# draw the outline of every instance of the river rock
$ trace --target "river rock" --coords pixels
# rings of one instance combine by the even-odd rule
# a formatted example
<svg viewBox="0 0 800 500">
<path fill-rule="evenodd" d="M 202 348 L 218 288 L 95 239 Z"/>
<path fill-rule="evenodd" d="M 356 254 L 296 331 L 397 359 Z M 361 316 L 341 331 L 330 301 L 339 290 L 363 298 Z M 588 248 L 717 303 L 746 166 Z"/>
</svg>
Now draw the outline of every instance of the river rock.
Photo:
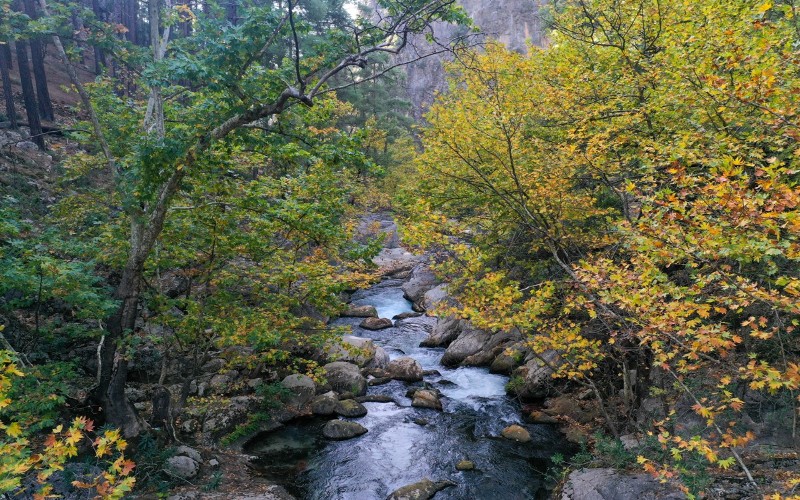
<svg viewBox="0 0 800 500">
<path fill-rule="evenodd" d="M 468 471 L 473 470 L 475 469 L 475 465 L 472 461 L 464 459 L 465 460 L 460 460 L 456 465 L 456 469 L 460 471 Z"/>
<path fill-rule="evenodd" d="M 371 368 L 377 368 L 382 369 L 386 367 L 390 363 L 390 358 L 388 354 L 385 349 L 380 346 L 375 346 L 375 351 L 372 359 L 366 365 L 366 367 Z"/>
<path fill-rule="evenodd" d="M 387 500 L 429 500 L 438 492 L 449 487 L 456 486 L 456 484 L 450 481 L 433 481 L 427 478 L 418 482 L 400 488 L 396 490 L 387 497 Z"/>
<path fill-rule="evenodd" d="M 368 385 L 370 386 L 374 386 L 383 385 L 388 383 L 392 381 L 393 380 L 389 377 L 373 377 L 368 380 Z"/>
<path fill-rule="evenodd" d="M 513 370 L 523 364 L 528 350 L 527 349 L 524 342 L 515 342 L 505 347 L 495 358 L 491 363 L 490 368 L 490 373 L 499 373 L 509 375 L 513 372 Z"/>
<path fill-rule="evenodd" d="M 419 362 L 412 358 L 408 357 L 402 357 L 392 361 L 387 365 L 386 370 L 390 378 L 410 382 L 421 381 L 423 378 L 423 370 Z"/>
<path fill-rule="evenodd" d="M 352 399 L 338 401 L 335 407 L 335 413 L 341 416 L 349 418 L 356 418 L 365 416 L 367 413 L 367 409 L 360 403 Z"/>
<path fill-rule="evenodd" d="M 519 382 L 510 384 L 509 392 L 518 397 L 524 400 L 539 399 L 545 397 L 550 391 L 552 384 L 552 377 L 553 369 L 548 365 L 559 366 L 562 362 L 557 350 L 547 350 L 540 355 L 547 363 L 542 362 L 539 358 L 535 357 L 529 360 L 525 365 L 518 368 L 513 372 L 512 381 L 517 381 Z"/>
<path fill-rule="evenodd" d="M 461 364 L 465 359 L 483 349 L 486 344 L 491 341 L 492 333 L 472 328 L 464 330 L 447 348 L 440 362 L 446 366 L 455 366 Z"/>
<path fill-rule="evenodd" d="M 365 318 L 378 316 L 377 311 L 375 307 L 371 305 L 357 305 L 349 304 L 346 310 L 342 314 L 342 316 L 349 317 L 361 317 Z"/>
<path fill-rule="evenodd" d="M 436 286 L 439 282 L 428 266 L 424 264 L 420 264 L 413 268 L 410 279 L 402 285 L 401 288 L 406 299 L 419 306 L 422 302 L 425 293 L 429 290 Z"/>
<path fill-rule="evenodd" d="M 300 407 L 311 401 L 316 392 L 316 386 L 313 380 L 308 376 L 300 374 L 293 374 L 286 377 L 281 381 L 281 385 L 292 394 L 286 402 L 288 405 Z"/>
<path fill-rule="evenodd" d="M 434 409 L 439 411 L 443 410 L 441 402 L 437 393 L 432 390 L 422 389 L 414 392 L 412 402 L 412 406 L 417 407 Z"/>
<path fill-rule="evenodd" d="M 599 468 L 595 469 L 583 469 L 570 473 L 567 482 L 562 491 L 561 500 L 604 500 L 627 499 L 652 500 L 682 500 L 687 497 L 675 487 L 667 483 L 663 484 L 648 474 L 625 474 L 610 468 Z"/>
<path fill-rule="evenodd" d="M 335 362 L 324 365 L 327 380 L 333 390 L 340 393 L 350 392 L 356 396 L 365 395 L 367 386 L 366 379 L 361 374 L 357 365 L 345 362 Z"/>
<path fill-rule="evenodd" d="M 339 341 L 334 343 L 326 348 L 326 353 L 329 358 L 339 361 L 351 362 L 361 367 L 366 366 L 374 360 L 377 349 L 372 339 L 350 335 L 344 335 Z"/>
<path fill-rule="evenodd" d="M 395 402 L 394 398 L 388 395 L 380 394 L 373 394 L 369 395 L 361 396 L 354 399 L 360 403 L 368 402 L 385 403 L 393 403 Z"/>
<path fill-rule="evenodd" d="M 343 420 L 332 420 L 327 422 L 323 428 L 323 433 L 324 437 L 334 440 L 341 440 L 350 439 L 364 434 L 369 431 L 366 428 L 355 422 Z"/>
<path fill-rule="evenodd" d="M 199 463 L 203 461 L 201 454 L 196 450 L 190 447 L 185 445 L 181 445 L 176 448 L 175 452 L 175 456 L 186 456 L 190 458 Z"/>
<path fill-rule="evenodd" d="M 424 313 L 419 312 L 415 312 L 411 311 L 413 312 L 406 312 L 398 314 L 392 317 L 393 320 L 403 320 L 405 319 L 418 317 L 422 315 Z"/>
<path fill-rule="evenodd" d="M 464 326 L 467 322 L 459 319 L 453 316 L 437 320 L 432 332 L 427 339 L 423 340 L 420 344 L 421 347 L 447 347 L 461 334 Z"/>
<path fill-rule="evenodd" d="M 447 285 L 443 284 L 440 284 L 429 290 L 424 294 L 422 302 L 423 307 L 427 310 L 432 310 L 441 303 L 450 301 L 451 298 L 447 290 Z"/>
<path fill-rule="evenodd" d="M 369 330 L 379 330 L 389 328 L 393 326 L 392 320 L 385 318 L 376 318 L 370 317 L 365 319 L 358 325 L 362 328 Z"/>
<path fill-rule="evenodd" d="M 166 462 L 166 469 L 167 473 L 176 478 L 187 480 L 194 478 L 198 473 L 200 468 L 199 463 L 190 457 L 181 455 L 170 457 Z"/>
<path fill-rule="evenodd" d="M 339 401 L 335 392 L 331 391 L 317 396 L 311 401 L 311 410 L 314 415 L 323 416 L 329 416 L 334 414 Z"/>
<path fill-rule="evenodd" d="M 464 366 L 485 366 L 489 365 L 500 355 L 504 352 L 507 345 L 520 340 L 522 336 L 518 330 L 507 332 L 499 332 L 492 334 L 488 340 L 478 351 L 464 359 L 460 364 Z"/>
<path fill-rule="evenodd" d="M 528 431 L 524 428 L 516 424 L 514 424 L 509 426 L 502 430 L 501 434 L 504 438 L 516 441 L 525 443 L 530 441 L 531 437 Z"/>
</svg>

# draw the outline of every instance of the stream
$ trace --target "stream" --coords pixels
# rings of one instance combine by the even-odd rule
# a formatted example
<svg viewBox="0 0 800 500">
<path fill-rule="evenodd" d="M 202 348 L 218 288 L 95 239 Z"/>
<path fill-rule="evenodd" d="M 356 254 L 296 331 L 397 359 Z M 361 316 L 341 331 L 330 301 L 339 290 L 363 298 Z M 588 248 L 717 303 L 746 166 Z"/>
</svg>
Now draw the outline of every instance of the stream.
<svg viewBox="0 0 800 500">
<path fill-rule="evenodd" d="M 248 452 L 260 458 L 255 462 L 260 474 L 280 484 L 299 498 L 321 500 L 335 499 L 358 500 L 384 499 L 396 489 L 427 477 L 433 480 L 450 480 L 457 484 L 438 493 L 436 499 L 540 499 L 548 496 L 545 474 L 553 454 L 565 448 L 563 440 L 553 426 L 522 424 L 520 405 L 506 396 L 504 388 L 508 377 L 489 373 L 487 369 L 470 367 L 446 368 L 439 361 L 444 350 L 419 347 L 419 343 L 426 338 L 436 322 L 435 318 L 421 316 L 396 321 L 393 327 L 378 331 L 365 330 L 358 326 L 362 318 L 340 318 L 331 323 L 336 326 L 351 325 L 354 335 L 371 338 L 388 352 L 392 360 L 405 355 L 415 358 L 425 370 L 437 370 L 441 375 L 427 375 L 424 382 L 441 391 L 444 412 L 414 407 L 406 396 L 408 384 L 398 381 L 368 388 L 368 394 L 390 395 L 396 403 L 363 403 L 369 412 L 365 417 L 354 419 L 369 430 L 364 436 L 344 441 L 327 441 L 320 435 L 325 419 L 314 418 L 288 425 L 259 439 L 248 447 Z M 386 279 L 370 288 L 356 292 L 351 299 L 355 305 L 374 305 L 380 317 L 389 318 L 411 310 L 411 304 L 403 296 L 400 279 Z M 502 429 L 514 423 L 521 424 L 530 432 L 531 442 L 519 443 L 499 437 Z M 458 472 L 455 465 L 462 459 L 474 461 L 476 470 Z"/>
</svg>

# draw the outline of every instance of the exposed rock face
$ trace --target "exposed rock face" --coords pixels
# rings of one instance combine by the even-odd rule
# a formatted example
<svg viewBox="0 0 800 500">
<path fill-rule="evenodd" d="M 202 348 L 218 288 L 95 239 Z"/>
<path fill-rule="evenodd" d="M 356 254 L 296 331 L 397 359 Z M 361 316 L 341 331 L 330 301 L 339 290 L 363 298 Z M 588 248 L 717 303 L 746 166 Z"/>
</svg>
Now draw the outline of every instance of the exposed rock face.
<svg viewBox="0 0 800 500">
<path fill-rule="evenodd" d="M 607 500 L 626 499 L 649 500 L 682 500 L 686 498 L 684 494 L 668 484 L 663 484 L 647 474 L 625 474 L 609 468 L 602 468 L 598 469 L 582 469 L 571 473 L 563 490 L 561 500 Z"/>
<path fill-rule="evenodd" d="M 529 432 L 524 428 L 516 424 L 507 427 L 500 433 L 504 438 L 516 441 L 525 443 L 530 441 L 531 439 Z"/>
<path fill-rule="evenodd" d="M 420 364 L 415 359 L 408 357 L 402 357 L 392 361 L 387 365 L 386 370 L 390 378 L 410 382 L 419 381 L 423 379 L 423 370 Z"/>
<path fill-rule="evenodd" d="M 293 374 L 286 377 L 281 381 L 281 385 L 293 394 L 287 402 L 288 405 L 295 406 L 302 406 L 309 402 L 314 397 L 316 390 L 316 386 L 313 380 L 308 376 L 300 374 Z"/>
<path fill-rule="evenodd" d="M 427 500 L 431 498 L 438 492 L 444 489 L 455 485 L 455 483 L 448 481 L 439 481 L 435 482 L 427 478 L 417 482 L 400 488 L 389 495 L 386 500 Z"/>
<path fill-rule="evenodd" d="M 389 319 L 385 318 L 381 318 L 367 317 L 360 323 L 359 327 L 369 330 L 379 330 L 392 327 L 394 323 Z"/>
<path fill-rule="evenodd" d="M 334 440 L 339 440 L 350 439 L 364 434 L 368 431 L 366 428 L 355 422 L 340 420 L 330 420 L 323 428 L 323 433 L 324 437 Z"/>
<path fill-rule="evenodd" d="M 357 365 L 345 362 L 333 362 L 324 366 L 326 373 L 326 377 L 333 390 L 340 393 L 350 392 L 355 395 L 364 395 L 366 392 L 367 384 L 366 380 L 361 374 Z"/>
<path fill-rule="evenodd" d="M 536 46 L 543 46 L 546 42 L 540 15 L 542 0 L 506 0 L 500 4 L 495 0 L 458 0 L 485 36 L 498 40 L 512 50 L 526 52 L 528 41 Z M 407 69 L 407 93 L 413 105 L 415 117 L 419 120 L 432 103 L 436 93 L 447 90 L 446 79 L 442 64 L 443 58 L 439 56 L 433 56 L 410 64 Z M 437 23 L 434 34 L 441 40 L 448 40 L 466 33 L 465 28 Z M 430 50 L 421 37 L 416 37 L 412 42 L 415 46 L 422 47 L 421 51 Z"/>
<path fill-rule="evenodd" d="M 446 303 L 451 299 L 445 284 L 440 284 L 429 290 L 424 294 L 422 302 L 423 307 L 427 310 L 433 310 L 438 304 L 444 302 Z"/>
</svg>

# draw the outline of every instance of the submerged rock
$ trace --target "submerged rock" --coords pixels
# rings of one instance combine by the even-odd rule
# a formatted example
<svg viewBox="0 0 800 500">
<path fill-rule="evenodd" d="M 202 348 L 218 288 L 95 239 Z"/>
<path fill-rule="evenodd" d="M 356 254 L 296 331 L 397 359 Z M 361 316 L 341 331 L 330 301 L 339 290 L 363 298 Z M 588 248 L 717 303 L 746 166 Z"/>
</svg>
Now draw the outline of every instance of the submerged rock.
<svg viewBox="0 0 800 500">
<path fill-rule="evenodd" d="M 387 365 L 386 370 L 390 378 L 410 382 L 421 381 L 423 378 L 423 370 L 419 362 L 412 358 L 408 357 L 402 357 L 392 361 Z"/>
<path fill-rule="evenodd" d="M 377 318 L 370 317 L 363 320 L 359 325 L 362 328 L 369 330 L 379 330 L 389 328 L 393 326 L 392 320 L 385 318 Z"/>
<path fill-rule="evenodd" d="M 456 465 L 456 469 L 460 471 L 466 471 L 473 470 L 475 469 L 475 465 L 472 461 L 464 459 L 465 460 L 460 460 Z"/>
<path fill-rule="evenodd" d="M 340 393 L 350 392 L 355 395 L 365 395 L 367 386 L 366 380 L 361 374 L 358 366 L 351 363 L 343 362 L 335 362 L 324 365 L 327 380 L 333 390 Z"/>
<path fill-rule="evenodd" d="M 367 413 L 367 409 L 360 403 L 352 399 L 348 399 L 346 400 L 338 401 L 335 408 L 335 413 L 341 416 L 349 418 L 356 418 L 365 416 Z"/>
<path fill-rule="evenodd" d="M 525 443 L 530 441 L 531 437 L 528 431 L 524 428 L 516 424 L 512 424 L 514 425 L 509 426 L 502 430 L 501 434 L 504 438 L 516 441 Z"/>
<path fill-rule="evenodd" d="M 687 497 L 675 487 L 669 484 L 663 484 L 648 474 L 627 474 L 608 468 L 600 468 L 596 469 L 582 469 L 571 473 L 562 492 L 561 500 L 601 500 L 624 499 L 655 500 L 682 500 Z"/>
<path fill-rule="evenodd" d="M 438 492 L 448 487 L 457 486 L 451 481 L 433 481 L 427 478 L 418 482 L 400 488 L 389 495 L 386 500 L 427 500 L 431 498 Z"/>
<path fill-rule="evenodd" d="M 323 428 L 323 436 L 329 439 L 336 440 L 341 440 L 350 439 L 364 434 L 369 431 L 366 428 L 355 422 L 340 420 L 330 420 Z"/>
</svg>

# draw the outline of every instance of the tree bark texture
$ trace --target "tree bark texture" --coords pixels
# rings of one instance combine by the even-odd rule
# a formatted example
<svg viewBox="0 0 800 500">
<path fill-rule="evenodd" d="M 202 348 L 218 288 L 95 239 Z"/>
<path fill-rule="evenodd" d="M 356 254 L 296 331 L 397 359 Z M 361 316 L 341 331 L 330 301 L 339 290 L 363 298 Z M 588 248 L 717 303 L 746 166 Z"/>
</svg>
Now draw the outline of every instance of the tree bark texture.
<svg viewBox="0 0 800 500">
<path fill-rule="evenodd" d="M 6 115 L 12 129 L 17 129 L 18 127 L 16 113 L 13 96 L 13 91 L 10 78 L 9 70 L 10 66 L 9 61 L 11 53 L 10 50 L 6 50 L 9 46 L 6 42 L 0 49 L 0 75 L 2 78 L 3 91 L 5 104 Z"/>
<path fill-rule="evenodd" d="M 35 82 L 37 98 L 37 104 L 40 117 L 45 120 L 54 121 L 54 112 L 47 82 L 47 77 L 44 63 L 45 51 L 44 45 L 39 37 L 32 37 L 29 41 L 31 52 L 31 60 Z M 32 19 L 38 19 L 39 15 L 35 4 L 36 0 L 23 0 L 25 14 Z"/>
<path fill-rule="evenodd" d="M 44 137 L 42 133 L 41 125 L 32 78 L 29 66 L 27 50 L 27 42 L 24 40 L 18 40 L 15 44 L 17 59 L 24 102 L 31 135 L 31 140 L 44 151 L 45 147 Z"/>
</svg>

